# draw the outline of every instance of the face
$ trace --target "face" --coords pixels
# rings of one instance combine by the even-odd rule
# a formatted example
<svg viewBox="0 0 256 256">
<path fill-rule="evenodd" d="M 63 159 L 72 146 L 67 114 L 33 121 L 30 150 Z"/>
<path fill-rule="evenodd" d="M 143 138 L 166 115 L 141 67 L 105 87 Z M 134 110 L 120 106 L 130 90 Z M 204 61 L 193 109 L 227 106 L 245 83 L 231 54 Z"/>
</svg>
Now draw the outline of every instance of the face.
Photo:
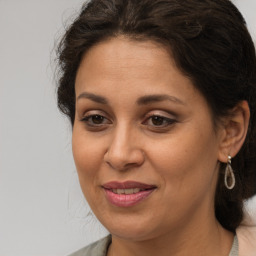
<svg viewBox="0 0 256 256">
<path fill-rule="evenodd" d="M 112 234 L 122 238 L 136 240 L 151 239 L 169 232 L 195 227 L 214 218 L 214 196 L 218 173 L 218 166 L 217 162 L 219 147 L 219 134 L 214 129 L 210 110 L 204 97 L 196 90 L 191 81 L 178 70 L 166 49 L 150 41 L 138 42 L 119 37 L 100 43 L 89 50 L 83 58 L 77 74 L 75 87 L 76 93 L 76 111 L 73 132 L 73 154 L 82 190 L 95 215 Z"/>
</svg>

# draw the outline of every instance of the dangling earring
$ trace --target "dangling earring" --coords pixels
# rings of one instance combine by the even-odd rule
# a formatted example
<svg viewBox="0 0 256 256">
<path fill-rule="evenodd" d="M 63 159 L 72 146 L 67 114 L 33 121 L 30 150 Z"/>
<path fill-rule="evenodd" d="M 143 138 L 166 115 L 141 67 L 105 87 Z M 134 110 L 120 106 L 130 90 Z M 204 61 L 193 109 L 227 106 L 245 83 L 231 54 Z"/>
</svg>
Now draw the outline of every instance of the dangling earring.
<svg viewBox="0 0 256 256">
<path fill-rule="evenodd" d="M 227 165 L 225 171 L 225 176 L 224 181 L 226 188 L 230 190 L 234 188 L 236 182 L 235 181 L 235 177 L 234 172 L 231 166 L 231 157 L 229 154 L 228 159 Z"/>
</svg>

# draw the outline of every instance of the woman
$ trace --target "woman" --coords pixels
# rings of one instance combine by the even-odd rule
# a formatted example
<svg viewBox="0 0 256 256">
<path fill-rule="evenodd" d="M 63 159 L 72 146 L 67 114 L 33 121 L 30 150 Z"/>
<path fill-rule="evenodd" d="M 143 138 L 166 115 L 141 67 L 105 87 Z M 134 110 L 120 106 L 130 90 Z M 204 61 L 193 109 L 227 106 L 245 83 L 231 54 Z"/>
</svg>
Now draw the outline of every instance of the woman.
<svg viewBox="0 0 256 256">
<path fill-rule="evenodd" d="M 69 28 L 59 46 L 59 61 L 61 72 L 58 88 L 58 106 L 70 119 L 73 129 L 73 154 L 82 190 L 95 215 L 111 234 L 106 238 L 72 255 L 141 255 L 224 255 L 238 255 L 238 242 L 236 232 L 243 218 L 243 200 L 256 194 L 255 123 L 256 70 L 255 48 L 246 27 L 244 19 L 234 5 L 229 0 L 187 0 L 183 1 L 169 0 L 94 0 L 84 6 L 79 16 Z"/>
</svg>

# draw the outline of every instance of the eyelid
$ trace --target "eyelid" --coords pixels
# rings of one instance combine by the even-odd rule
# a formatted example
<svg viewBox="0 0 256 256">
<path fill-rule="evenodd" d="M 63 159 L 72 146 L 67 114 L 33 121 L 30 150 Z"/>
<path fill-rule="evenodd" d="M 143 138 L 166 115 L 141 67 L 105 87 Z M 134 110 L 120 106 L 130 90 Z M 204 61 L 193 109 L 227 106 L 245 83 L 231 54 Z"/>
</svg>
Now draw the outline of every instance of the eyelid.
<svg viewBox="0 0 256 256">
<path fill-rule="evenodd" d="M 169 113 L 165 111 L 159 110 L 154 110 L 156 111 L 152 111 L 148 112 L 145 116 L 145 119 L 149 118 L 153 116 L 157 116 L 168 119 L 176 119 L 176 115 L 174 114 Z"/>
<path fill-rule="evenodd" d="M 152 111 L 148 113 L 147 113 L 143 122 L 141 123 L 144 125 L 148 127 L 148 129 L 156 131 L 160 131 L 164 129 L 166 129 L 171 126 L 178 121 L 177 120 L 173 115 L 171 117 L 169 113 L 167 114 L 165 111 L 165 114 L 160 113 L 158 113 L 163 111 Z M 163 123 L 159 125 L 156 125 L 152 123 L 152 118 L 154 117 L 158 117 L 162 119 L 163 119 Z M 168 117 L 166 116 L 168 115 Z"/>
<path fill-rule="evenodd" d="M 97 115 L 102 116 L 108 119 L 110 119 L 109 115 L 105 112 L 101 110 L 97 109 L 94 109 L 90 110 L 84 111 L 80 119 L 83 119 L 87 117 Z"/>
<path fill-rule="evenodd" d="M 88 115 L 84 115 L 86 116 L 82 117 L 81 121 L 86 121 L 84 120 L 88 121 L 88 119 L 95 116 L 99 116 L 104 118 L 104 119 L 108 120 L 109 119 L 104 116 L 99 114 L 90 114 Z"/>
<path fill-rule="evenodd" d="M 97 110 L 93 109 L 95 110 L 90 110 L 86 111 L 80 119 L 81 122 L 84 122 L 87 127 L 95 128 L 99 128 L 112 123 L 111 120 L 106 113 L 100 110 Z M 94 116 L 99 116 L 103 118 L 105 120 L 101 123 L 97 124 L 92 122 L 91 118 L 96 117 Z"/>
</svg>

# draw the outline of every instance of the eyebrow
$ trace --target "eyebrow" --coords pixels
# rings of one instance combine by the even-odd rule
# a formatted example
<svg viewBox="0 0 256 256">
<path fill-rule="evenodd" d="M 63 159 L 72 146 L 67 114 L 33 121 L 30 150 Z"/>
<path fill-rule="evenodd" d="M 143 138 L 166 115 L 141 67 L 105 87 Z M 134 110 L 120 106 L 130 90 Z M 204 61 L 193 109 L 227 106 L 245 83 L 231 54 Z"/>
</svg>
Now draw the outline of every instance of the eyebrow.
<svg viewBox="0 0 256 256">
<path fill-rule="evenodd" d="M 81 93 L 77 98 L 77 102 L 78 100 L 83 98 L 88 99 L 101 104 L 108 104 L 108 100 L 105 98 L 101 96 L 97 95 L 96 95 L 92 93 L 82 92 L 84 93 Z"/>
<path fill-rule="evenodd" d="M 170 101 L 179 104 L 184 105 L 186 104 L 179 99 L 173 96 L 168 95 L 164 94 L 154 94 L 152 95 L 146 95 L 139 98 L 136 102 L 139 105 L 146 105 L 152 103 L 164 101 Z M 77 101 L 80 99 L 85 98 L 83 99 L 88 99 L 101 104 L 108 104 L 108 100 L 105 97 L 93 94 L 94 93 L 83 92 L 77 97 Z"/>
<path fill-rule="evenodd" d="M 183 105 L 185 105 L 186 104 L 179 99 L 173 96 L 168 95 L 164 94 L 155 94 L 153 95 L 146 95 L 141 97 L 137 100 L 137 104 L 140 105 L 146 105 L 151 103 L 165 101 L 169 101 Z"/>
</svg>

